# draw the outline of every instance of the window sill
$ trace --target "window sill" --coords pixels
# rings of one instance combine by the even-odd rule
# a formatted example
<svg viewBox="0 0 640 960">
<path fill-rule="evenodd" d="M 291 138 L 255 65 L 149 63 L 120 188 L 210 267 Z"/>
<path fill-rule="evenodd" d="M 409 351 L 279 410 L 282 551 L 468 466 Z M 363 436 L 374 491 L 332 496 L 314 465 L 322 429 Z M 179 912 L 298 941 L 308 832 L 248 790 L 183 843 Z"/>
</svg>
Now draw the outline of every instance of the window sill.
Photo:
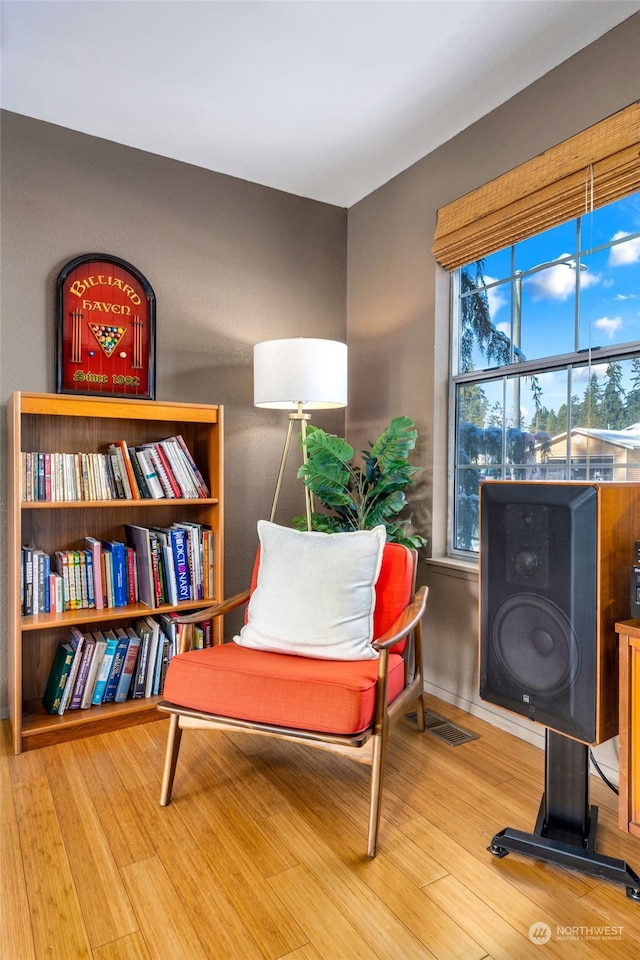
<svg viewBox="0 0 640 960">
<path fill-rule="evenodd" d="M 439 572 L 463 579 L 472 580 L 477 580 L 479 575 L 479 568 L 477 562 L 468 561 L 461 558 L 443 557 L 433 557 L 426 560 L 428 565 L 439 569 Z"/>
</svg>

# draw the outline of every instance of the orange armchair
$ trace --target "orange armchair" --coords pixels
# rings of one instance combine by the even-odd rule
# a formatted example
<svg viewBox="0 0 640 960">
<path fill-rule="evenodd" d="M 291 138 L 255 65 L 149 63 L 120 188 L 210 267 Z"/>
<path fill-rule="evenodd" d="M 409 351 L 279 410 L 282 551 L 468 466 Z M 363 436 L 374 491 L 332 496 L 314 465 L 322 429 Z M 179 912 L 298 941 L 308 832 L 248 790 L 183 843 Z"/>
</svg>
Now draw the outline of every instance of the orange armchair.
<svg viewBox="0 0 640 960">
<path fill-rule="evenodd" d="M 159 710 L 171 714 L 160 800 L 163 807 L 170 802 L 183 728 L 195 728 L 245 732 L 292 741 L 346 755 L 371 767 L 368 856 L 376 856 L 381 808 L 385 753 L 390 728 L 416 703 L 419 730 L 424 730 L 424 715 L 421 628 L 428 590 L 425 586 L 415 592 L 416 552 L 396 544 L 384 544 L 381 549 L 372 610 L 373 639 L 363 659 L 353 659 L 337 650 L 342 659 L 326 659 L 315 649 L 308 655 L 244 645 L 242 634 L 231 642 L 200 650 L 190 650 L 192 625 L 206 618 L 220 616 L 250 600 L 246 623 L 250 623 L 260 581 L 261 553 L 259 549 L 250 589 L 203 611 L 179 618 L 187 627 L 183 632 L 180 652 L 169 665 Z M 290 533 L 295 536 L 326 537 L 334 542 L 326 546 L 334 549 L 336 535 Z M 292 595 L 296 584 L 287 586 Z"/>
</svg>

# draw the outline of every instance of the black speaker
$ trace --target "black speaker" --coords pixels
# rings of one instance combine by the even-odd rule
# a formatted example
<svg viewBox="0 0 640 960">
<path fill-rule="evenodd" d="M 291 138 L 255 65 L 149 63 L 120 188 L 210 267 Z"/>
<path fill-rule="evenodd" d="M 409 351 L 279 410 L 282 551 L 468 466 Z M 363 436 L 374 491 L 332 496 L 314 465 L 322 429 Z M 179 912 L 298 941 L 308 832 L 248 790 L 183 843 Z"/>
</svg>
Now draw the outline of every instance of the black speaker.
<svg viewBox="0 0 640 960">
<path fill-rule="evenodd" d="M 598 743 L 617 733 L 617 641 L 614 622 L 628 616 L 628 577 L 633 545 L 628 533 L 640 510 L 639 485 L 562 482 L 485 481 L 480 489 L 480 697 L 584 743 Z"/>
</svg>

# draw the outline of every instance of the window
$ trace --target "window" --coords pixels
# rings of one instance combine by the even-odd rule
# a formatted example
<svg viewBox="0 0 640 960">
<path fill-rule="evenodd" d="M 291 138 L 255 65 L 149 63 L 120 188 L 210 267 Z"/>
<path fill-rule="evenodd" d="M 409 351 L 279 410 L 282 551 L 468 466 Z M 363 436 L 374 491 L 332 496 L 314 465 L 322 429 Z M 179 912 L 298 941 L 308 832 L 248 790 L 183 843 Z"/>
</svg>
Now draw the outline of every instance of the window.
<svg viewBox="0 0 640 960">
<path fill-rule="evenodd" d="M 457 268 L 453 275 L 454 292 L 452 396 L 455 439 L 453 458 L 453 552 L 478 552 L 478 485 L 483 478 L 532 480 L 543 479 L 640 480 L 640 193 L 636 193 Z"/>
<path fill-rule="evenodd" d="M 432 253 L 441 265 L 452 273 L 451 475 L 450 552 L 467 556 L 478 553 L 478 486 L 483 477 L 502 479 L 640 480 L 640 105 L 639 101 L 440 209 Z"/>
</svg>

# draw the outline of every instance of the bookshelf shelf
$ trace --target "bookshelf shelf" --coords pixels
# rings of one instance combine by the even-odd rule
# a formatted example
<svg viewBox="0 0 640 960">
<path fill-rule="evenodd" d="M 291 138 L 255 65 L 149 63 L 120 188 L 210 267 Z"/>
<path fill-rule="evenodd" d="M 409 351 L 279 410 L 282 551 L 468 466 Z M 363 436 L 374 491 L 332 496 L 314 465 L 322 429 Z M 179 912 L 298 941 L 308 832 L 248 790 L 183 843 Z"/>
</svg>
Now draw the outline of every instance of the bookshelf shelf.
<svg viewBox="0 0 640 960">
<path fill-rule="evenodd" d="M 40 703 L 57 645 L 66 640 L 71 626 L 93 630 L 131 623 L 142 616 L 173 611 L 197 610 L 206 604 L 202 601 L 188 601 L 151 609 L 142 603 L 99 610 L 89 609 L 21 616 L 21 546 L 27 542 L 53 556 L 56 550 L 81 549 L 86 535 L 102 540 L 124 539 L 123 525 L 166 526 L 177 520 L 209 525 L 213 531 L 214 573 L 214 597 L 208 604 L 223 597 L 223 413 L 222 406 L 82 397 L 15 392 L 8 403 L 9 607 L 9 707 L 15 753 L 161 718 L 156 708 L 158 697 L 131 699 L 51 716 Z M 198 499 L 175 498 L 120 500 L 20 501 L 21 452 L 66 453 L 100 453 L 115 441 L 124 440 L 131 448 L 178 434 L 182 435 L 209 487 L 212 496 Z M 214 622 L 213 643 L 222 642 L 222 623 Z"/>
</svg>

